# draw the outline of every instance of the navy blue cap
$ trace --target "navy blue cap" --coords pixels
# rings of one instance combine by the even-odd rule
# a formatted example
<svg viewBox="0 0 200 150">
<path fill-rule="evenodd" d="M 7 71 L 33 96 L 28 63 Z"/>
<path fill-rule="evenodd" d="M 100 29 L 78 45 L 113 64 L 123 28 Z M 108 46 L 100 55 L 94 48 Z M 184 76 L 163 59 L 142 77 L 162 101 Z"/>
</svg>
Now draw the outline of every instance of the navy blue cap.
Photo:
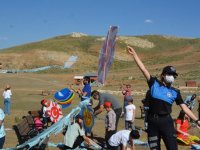
<svg viewBox="0 0 200 150">
<path fill-rule="evenodd" d="M 176 72 L 176 68 L 172 66 L 167 66 L 163 68 L 162 74 L 165 74 L 178 76 L 178 74 Z"/>
</svg>

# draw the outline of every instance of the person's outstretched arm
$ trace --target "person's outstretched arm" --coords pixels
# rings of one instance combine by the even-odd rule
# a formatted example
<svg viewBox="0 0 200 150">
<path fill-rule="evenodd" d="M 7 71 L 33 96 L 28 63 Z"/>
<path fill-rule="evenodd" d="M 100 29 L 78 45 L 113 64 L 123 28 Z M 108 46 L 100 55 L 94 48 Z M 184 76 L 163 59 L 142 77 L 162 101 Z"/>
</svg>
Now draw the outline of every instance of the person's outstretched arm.
<svg viewBox="0 0 200 150">
<path fill-rule="evenodd" d="M 102 105 L 99 106 L 99 107 L 94 113 L 95 116 L 99 114 L 104 110 L 104 106 Z"/>
<path fill-rule="evenodd" d="M 83 138 L 85 142 L 89 145 L 92 144 L 90 142 L 90 138 L 88 138 L 88 137 L 84 135 Z"/>
<path fill-rule="evenodd" d="M 144 65 L 138 56 L 136 52 L 132 47 L 128 46 L 127 46 L 129 54 L 131 54 L 133 57 L 140 70 L 141 70 L 144 76 L 147 80 L 148 82 L 150 79 L 150 74 L 147 69 L 146 69 Z"/>
<path fill-rule="evenodd" d="M 190 109 L 183 103 L 183 104 L 178 105 L 182 108 L 182 109 L 189 117 L 195 121 L 197 121 L 195 122 L 199 125 L 197 126 L 200 126 L 200 120 L 198 120 L 198 119 Z"/>
</svg>

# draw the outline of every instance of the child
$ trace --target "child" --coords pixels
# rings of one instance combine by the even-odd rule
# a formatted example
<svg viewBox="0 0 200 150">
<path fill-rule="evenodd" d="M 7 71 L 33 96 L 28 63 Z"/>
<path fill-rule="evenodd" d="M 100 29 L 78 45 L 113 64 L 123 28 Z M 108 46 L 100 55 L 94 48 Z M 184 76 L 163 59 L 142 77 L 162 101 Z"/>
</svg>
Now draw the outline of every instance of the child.
<svg viewBox="0 0 200 150">
<path fill-rule="evenodd" d="M 125 108 L 126 111 L 125 116 L 125 128 L 126 130 L 131 129 L 132 129 L 132 126 L 134 126 L 133 123 L 135 119 L 135 114 L 136 108 L 134 104 L 133 106 L 133 98 L 131 96 L 127 96 L 127 100 L 128 104 Z"/>
<path fill-rule="evenodd" d="M 39 132 L 43 131 L 43 124 L 39 117 L 35 117 L 34 120 L 35 127 Z"/>
<path fill-rule="evenodd" d="M 105 119 L 105 139 L 107 147 L 108 147 L 108 141 L 111 136 L 116 132 L 116 125 L 115 127 L 116 123 L 116 115 L 112 108 L 111 103 L 112 102 L 105 102 L 104 105 L 105 110 L 106 108 L 107 113 Z"/>
<path fill-rule="evenodd" d="M 121 130 L 111 136 L 109 140 L 108 139 L 109 146 L 111 150 L 124 150 L 128 149 L 129 145 L 131 146 L 131 150 L 135 150 L 134 140 L 140 138 L 140 134 L 139 134 L 138 130 L 131 130 L 133 131 L 127 130 Z"/>
<path fill-rule="evenodd" d="M 122 84 L 122 93 L 124 96 L 124 102 L 123 107 L 123 111 L 121 115 L 122 117 L 124 114 L 125 112 L 126 114 L 125 110 L 126 112 L 125 108 L 128 104 L 127 99 L 127 97 L 132 95 L 131 90 L 132 92 L 131 85 L 129 84 L 127 84 L 124 88 Z"/>
<path fill-rule="evenodd" d="M 42 108 L 41 112 L 42 114 L 41 115 L 43 119 L 42 121 L 45 125 L 46 123 L 48 127 L 48 122 L 51 122 L 50 119 L 49 115 L 46 110 L 47 110 L 47 108 L 50 104 L 48 100 L 44 99 L 41 101 Z"/>
</svg>

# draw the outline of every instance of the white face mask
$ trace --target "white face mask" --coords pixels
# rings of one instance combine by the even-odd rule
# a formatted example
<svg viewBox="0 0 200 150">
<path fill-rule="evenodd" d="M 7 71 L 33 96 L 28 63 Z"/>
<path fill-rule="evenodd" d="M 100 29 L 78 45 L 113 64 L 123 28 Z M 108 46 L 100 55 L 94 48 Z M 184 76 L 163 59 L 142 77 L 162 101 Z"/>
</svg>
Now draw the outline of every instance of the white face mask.
<svg viewBox="0 0 200 150">
<path fill-rule="evenodd" d="M 172 75 L 165 75 L 164 78 L 166 83 L 171 84 L 174 82 L 174 76 Z"/>
</svg>

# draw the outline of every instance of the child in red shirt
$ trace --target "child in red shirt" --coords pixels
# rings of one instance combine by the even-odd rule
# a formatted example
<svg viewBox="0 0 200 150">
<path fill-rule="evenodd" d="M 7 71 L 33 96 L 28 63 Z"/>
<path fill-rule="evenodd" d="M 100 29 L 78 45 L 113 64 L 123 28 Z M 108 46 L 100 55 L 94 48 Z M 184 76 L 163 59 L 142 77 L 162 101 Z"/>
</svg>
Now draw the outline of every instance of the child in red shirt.
<svg viewBox="0 0 200 150">
<path fill-rule="evenodd" d="M 123 107 L 123 111 L 121 116 L 125 115 L 123 114 L 126 113 L 125 108 L 128 104 L 128 102 L 127 97 L 132 95 L 132 91 L 131 86 L 130 84 L 126 84 L 124 88 L 124 85 L 122 85 L 122 93 L 124 96 L 124 102 Z"/>
</svg>

